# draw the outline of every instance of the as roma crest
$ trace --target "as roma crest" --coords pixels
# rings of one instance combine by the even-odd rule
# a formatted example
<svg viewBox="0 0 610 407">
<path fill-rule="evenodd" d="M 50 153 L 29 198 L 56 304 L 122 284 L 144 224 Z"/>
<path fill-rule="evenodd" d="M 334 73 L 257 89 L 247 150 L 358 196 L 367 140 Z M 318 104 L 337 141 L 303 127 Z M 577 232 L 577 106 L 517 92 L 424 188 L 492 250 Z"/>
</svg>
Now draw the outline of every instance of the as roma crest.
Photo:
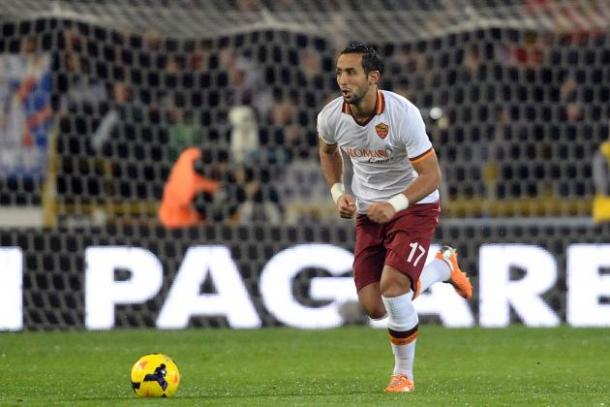
<svg viewBox="0 0 610 407">
<path fill-rule="evenodd" d="M 375 129 L 377 134 L 380 138 L 385 139 L 387 136 L 389 132 L 389 127 L 388 125 L 384 123 L 380 123 L 375 126 Z"/>
</svg>

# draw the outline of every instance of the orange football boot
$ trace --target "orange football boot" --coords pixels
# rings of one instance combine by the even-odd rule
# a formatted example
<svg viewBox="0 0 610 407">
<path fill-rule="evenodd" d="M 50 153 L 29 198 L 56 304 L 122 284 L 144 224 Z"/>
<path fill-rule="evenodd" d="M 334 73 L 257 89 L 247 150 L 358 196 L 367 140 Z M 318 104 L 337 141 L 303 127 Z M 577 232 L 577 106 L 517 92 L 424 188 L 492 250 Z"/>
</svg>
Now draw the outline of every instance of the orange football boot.
<svg viewBox="0 0 610 407">
<path fill-rule="evenodd" d="M 410 379 L 404 375 L 401 374 L 397 375 L 392 375 L 390 381 L 388 385 L 384 391 L 389 393 L 393 393 L 412 392 L 415 386 L 414 381 Z"/>
<path fill-rule="evenodd" d="M 459 295 L 466 299 L 471 299 L 473 292 L 473 288 L 469 278 L 460 268 L 458 264 L 456 249 L 449 246 L 443 246 L 437 253 L 435 257 L 445 261 L 450 265 L 451 271 L 450 279 L 446 282 L 452 285 Z"/>
</svg>

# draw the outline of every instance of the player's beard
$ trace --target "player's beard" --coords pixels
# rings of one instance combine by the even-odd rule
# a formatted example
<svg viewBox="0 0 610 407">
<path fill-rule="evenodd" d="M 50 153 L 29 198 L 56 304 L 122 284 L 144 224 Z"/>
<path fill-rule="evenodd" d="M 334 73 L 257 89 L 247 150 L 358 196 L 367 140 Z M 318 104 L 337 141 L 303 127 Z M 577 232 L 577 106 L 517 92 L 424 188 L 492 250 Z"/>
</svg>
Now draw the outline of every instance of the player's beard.
<svg viewBox="0 0 610 407">
<path fill-rule="evenodd" d="M 358 88 L 354 90 L 351 91 L 351 95 L 347 96 L 349 97 L 344 96 L 344 101 L 351 105 L 356 106 L 362 101 L 368 90 L 368 86 L 364 88 Z"/>
</svg>

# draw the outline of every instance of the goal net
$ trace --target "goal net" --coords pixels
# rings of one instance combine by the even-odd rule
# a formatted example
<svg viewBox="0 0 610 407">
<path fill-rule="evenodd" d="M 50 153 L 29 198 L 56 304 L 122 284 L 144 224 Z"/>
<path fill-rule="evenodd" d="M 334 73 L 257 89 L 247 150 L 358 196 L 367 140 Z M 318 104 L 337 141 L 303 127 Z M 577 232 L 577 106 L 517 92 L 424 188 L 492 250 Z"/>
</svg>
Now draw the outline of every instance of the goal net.
<svg viewBox="0 0 610 407">
<path fill-rule="evenodd" d="M 446 216 L 486 216 L 589 215 L 593 193 L 591 158 L 608 133 L 610 86 L 610 4 L 606 1 L 495 0 L 425 1 L 372 0 L 368 1 L 216 0 L 68 1 L 4 0 L 0 12 L 0 91 L 0 204 L 4 207 L 43 206 L 47 226 L 130 220 L 155 221 L 165 182 L 178 153 L 188 146 L 204 147 L 213 162 L 226 160 L 237 173 L 231 179 L 257 190 L 255 204 L 243 209 L 243 200 L 223 207 L 234 222 L 293 222 L 327 219 L 329 196 L 317 168 L 315 123 L 317 111 L 336 93 L 333 64 L 336 53 L 351 40 L 367 41 L 377 46 L 387 65 L 381 86 L 406 96 L 422 109 L 431 139 L 436 146 L 444 173 L 443 191 Z M 253 116 L 256 137 L 245 143 L 238 129 Z"/>
<path fill-rule="evenodd" d="M 192 307 L 193 316 L 167 311 L 184 326 L 235 326 L 217 307 L 233 308 L 237 317 L 245 315 L 241 299 L 260 316 L 262 326 L 287 324 L 281 313 L 306 309 L 308 319 L 295 312 L 295 321 L 316 321 L 321 313 L 342 324 L 333 306 L 356 297 L 349 272 L 354 238 L 353 223 L 339 222 L 317 163 L 316 115 L 323 105 L 338 94 L 334 74 L 335 55 L 352 39 L 374 44 L 387 64 L 381 87 L 403 94 L 420 107 L 444 173 L 442 189 L 444 217 L 435 234 L 434 244 L 449 242 L 459 249 L 462 267 L 470 272 L 479 304 L 446 309 L 467 311 L 464 318 L 449 322 L 468 327 L 496 291 L 509 287 L 482 281 L 486 271 L 500 276 L 492 244 L 509 246 L 511 253 L 502 259 L 507 284 L 512 284 L 515 263 L 520 275 L 530 270 L 537 275 L 523 284 L 542 284 L 529 292 L 551 307 L 505 307 L 506 315 L 538 327 L 569 320 L 570 307 L 582 307 L 589 316 L 604 308 L 604 273 L 598 273 L 610 226 L 583 225 L 581 217 L 589 218 L 594 191 L 592 159 L 601 142 L 608 139 L 610 111 L 610 1 L 494 0 L 132 0 L 1 0 L 0 5 L 0 301 L 0 330 L 153 326 L 166 303 Z M 168 176 L 179 154 L 189 146 L 204 149 L 202 171 L 214 171 L 227 186 L 219 201 L 206 202 L 220 221 L 207 226 L 170 230 L 158 224 L 158 210 Z M 51 230 L 5 228 L 36 215 Z M 176 285 L 207 304 L 204 308 L 182 299 Z M 106 285 L 87 279 L 101 270 Z M 110 291 L 124 283 L 133 289 Z M 485 244 L 488 261 L 479 260 Z M 215 300 L 217 293 L 231 300 Z"/>
</svg>

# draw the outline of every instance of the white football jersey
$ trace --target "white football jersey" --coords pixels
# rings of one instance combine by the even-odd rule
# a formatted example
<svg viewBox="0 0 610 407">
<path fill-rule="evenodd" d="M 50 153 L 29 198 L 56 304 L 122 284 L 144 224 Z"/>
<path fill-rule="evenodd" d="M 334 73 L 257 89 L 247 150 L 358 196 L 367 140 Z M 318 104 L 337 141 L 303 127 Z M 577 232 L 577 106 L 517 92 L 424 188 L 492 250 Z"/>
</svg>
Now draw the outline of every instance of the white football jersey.
<svg viewBox="0 0 610 407">
<path fill-rule="evenodd" d="M 337 144 L 345 154 L 349 156 L 353 165 L 352 192 L 357 200 L 358 213 L 365 213 L 367 208 L 374 202 L 385 201 L 404 190 L 418 176 L 411 163 L 432 154 L 433 148 L 425 129 L 425 125 L 417 107 L 405 98 L 393 92 L 379 90 L 374 115 L 365 123 L 357 123 L 351 114 L 350 105 L 340 97 L 333 100 L 322 109 L 317 118 L 317 132 L 322 141 L 328 144 Z M 429 203 L 439 201 L 439 194 L 438 189 L 417 203 Z"/>
</svg>

